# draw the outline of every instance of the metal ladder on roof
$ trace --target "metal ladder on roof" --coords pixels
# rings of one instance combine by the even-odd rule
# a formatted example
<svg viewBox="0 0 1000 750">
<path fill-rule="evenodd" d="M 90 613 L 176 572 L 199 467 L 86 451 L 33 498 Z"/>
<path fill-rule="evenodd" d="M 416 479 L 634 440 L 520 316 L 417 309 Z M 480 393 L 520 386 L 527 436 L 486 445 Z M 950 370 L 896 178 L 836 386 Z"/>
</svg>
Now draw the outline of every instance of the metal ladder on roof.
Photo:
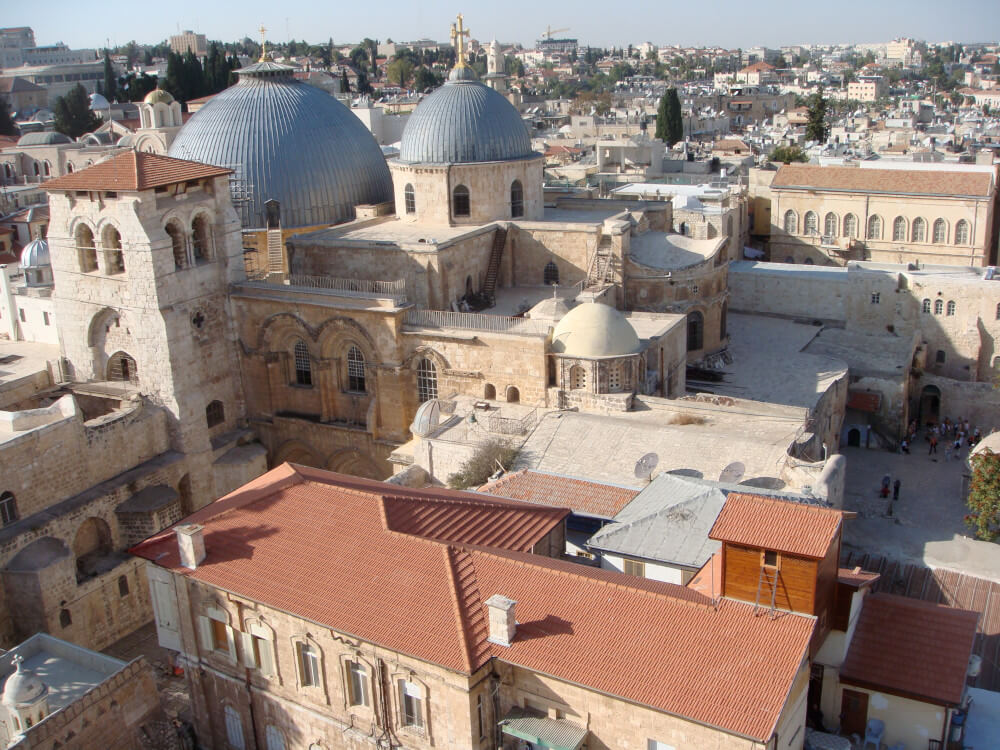
<svg viewBox="0 0 1000 750">
<path fill-rule="evenodd" d="M 762 607 L 760 600 L 762 588 L 765 582 L 770 588 L 770 601 L 769 612 L 773 617 L 776 607 L 776 595 L 779 572 L 779 568 L 762 565 L 759 572 L 757 592 L 755 602 L 754 614 L 756 615 Z"/>
<path fill-rule="evenodd" d="M 283 273 L 286 271 L 281 227 L 277 228 L 269 228 L 266 233 L 267 251 L 267 271 L 273 273 Z"/>
</svg>

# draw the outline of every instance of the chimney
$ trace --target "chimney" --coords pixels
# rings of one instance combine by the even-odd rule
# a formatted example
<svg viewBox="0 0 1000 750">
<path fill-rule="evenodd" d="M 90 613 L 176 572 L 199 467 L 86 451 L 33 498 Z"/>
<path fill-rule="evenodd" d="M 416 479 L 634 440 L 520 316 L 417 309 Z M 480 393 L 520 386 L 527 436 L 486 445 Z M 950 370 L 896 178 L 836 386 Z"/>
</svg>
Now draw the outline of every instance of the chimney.
<svg viewBox="0 0 1000 750">
<path fill-rule="evenodd" d="M 516 634 L 515 601 L 499 594 L 495 594 L 486 601 L 489 613 L 489 634 L 488 641 L 503 646 L 510 646 Z"/>
<path fill-rule="evenodd" d="M 181 565 L 190 569 L 195 569 L 204 560 L 206 555 L 203 530 L 204 526 L 197 524 L 184 524 L 175 528 L 177 538 Z"/>
</svg>

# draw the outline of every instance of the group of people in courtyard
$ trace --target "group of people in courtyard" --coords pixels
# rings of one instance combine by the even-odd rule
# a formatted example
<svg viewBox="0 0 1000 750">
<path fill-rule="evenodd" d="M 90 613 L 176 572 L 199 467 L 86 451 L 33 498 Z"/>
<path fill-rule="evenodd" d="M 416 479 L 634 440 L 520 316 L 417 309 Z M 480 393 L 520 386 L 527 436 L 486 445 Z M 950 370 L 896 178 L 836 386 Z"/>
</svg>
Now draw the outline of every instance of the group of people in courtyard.
<svg viewBox="0 0 1000 750">
<path fill-rule="evenodd" d="M 928 455 L 937 455 L 939 445 L 943 444 L 945 460 L 949 460 L 953 457 L 957 460 L 962 459 L 962 451 L 966 446 L 971 451 L 979 442 L 982 437 L 979 427 L 973 428 L 967 419 L 959 418 L 953 422 L 948 416 L 941 423 L 929 422 L 926 427 L 924 435 L 925 439 L 928 444 Z M 913 445 L 917 438 L 918 427 L 917 420 L 912 420 L 909 425 L 907 431 L 900 444 L 901 453 L 910 454 Z"/>
</svg>

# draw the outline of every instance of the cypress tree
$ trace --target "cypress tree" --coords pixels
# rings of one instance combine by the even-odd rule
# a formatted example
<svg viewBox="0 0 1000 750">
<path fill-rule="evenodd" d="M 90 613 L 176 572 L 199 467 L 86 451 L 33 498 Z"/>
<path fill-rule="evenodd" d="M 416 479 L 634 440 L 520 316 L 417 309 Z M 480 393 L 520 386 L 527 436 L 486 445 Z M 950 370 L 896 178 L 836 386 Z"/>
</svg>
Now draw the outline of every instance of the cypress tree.
<svg viewBox="0 0 1000 750">
<path fill-rule="evenodd" d="M 117 80 L 108 51 L 106 49 L 104 59 L 104 70 L 103 95 L 107 98 L 109 102 L 117 100 L 119 95 L 118 91 Z"/>
<path fill-rule="evenodd" d="M 19 131 L 11 115 L 9 104 L 4 100 L 0 99 L 0 135 L 6 135 L 10 136 L 19 135 Z"/>
<path fill-rule="evenodd" d="M 94 130 L 101 125 L 101 120 L 91 111 L 89 97 L 83 85 L 79 83 L 64 96 L 57 98 L 53 107 L 55 130 L 74 139 Z"/>
</svg>

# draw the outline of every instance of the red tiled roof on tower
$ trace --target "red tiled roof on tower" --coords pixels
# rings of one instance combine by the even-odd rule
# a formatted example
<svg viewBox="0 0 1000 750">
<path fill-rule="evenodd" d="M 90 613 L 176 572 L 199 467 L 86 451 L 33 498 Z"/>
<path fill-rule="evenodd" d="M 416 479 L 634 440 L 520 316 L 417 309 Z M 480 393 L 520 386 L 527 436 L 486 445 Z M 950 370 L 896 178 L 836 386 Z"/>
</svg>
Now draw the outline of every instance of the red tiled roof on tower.
<svg viewBox="0 0 1000 750">
<path fill-rule="evenodd" d="M 568 509 L 577 513 L 612 519 L 640 493 L 638 489 L 624 487 L 530 470 L 521 470 L 504 476 L 497 480 L 479 488 L 479 492 Z"/>
<path fill-rule="evenodd" d="M 755 617 L 752 604 L 728 600 L 717 603 L 689 589 L 504 548 L 507 544 L 524 549 L 528 538 L 561 521 L 566 512 L 498 498 L 438 489 L 417 490 L 285 464 L 188 517 L 185 522 L 203 525 L 206 557 L 194 570 L 181 567 L 174 530 L 166 530 L 135 547 L 132 552 L 176 573 L 381 646 L 468 674 L 494 658 L 762 742 L 771 737 L 807 649 L 815 621 L 808 616 Z M 486 601 L 498 593 L 517 602 L 517 630 L 510 647 L 490 643 Z M 501 545 L 493 548 L 466 543 L 490 537 Z M 488 530 L 475 513 L 508 531 Z"/>
<path fill-rule="evenodd" d="M 823 558 L 842 523 L 842 512 L 833 509 L 743 493 L 730 493 L 709 534 L 709 538 L 748 547 L 768 549 L 804 557 Z"/>
<path fill-rule="evenodd" d="M 945 706 L 955 706 L 961 703 L 970 659 L 976 636 L 979 613 L 896 595 L 873 593 L 866 597 L 846 658 L 840 670 L 840 680 L 844 683 L 870 688 Z"/>
<path fill-rule="evenodd" d="M 43 183 L 46 190 L 120 191 L 135 192 L 176 183 L 205 178 L 212 178 L 230 174 L 232 170 L 166 156 L 130 150 L 87 168 Z"/>
</svg>

